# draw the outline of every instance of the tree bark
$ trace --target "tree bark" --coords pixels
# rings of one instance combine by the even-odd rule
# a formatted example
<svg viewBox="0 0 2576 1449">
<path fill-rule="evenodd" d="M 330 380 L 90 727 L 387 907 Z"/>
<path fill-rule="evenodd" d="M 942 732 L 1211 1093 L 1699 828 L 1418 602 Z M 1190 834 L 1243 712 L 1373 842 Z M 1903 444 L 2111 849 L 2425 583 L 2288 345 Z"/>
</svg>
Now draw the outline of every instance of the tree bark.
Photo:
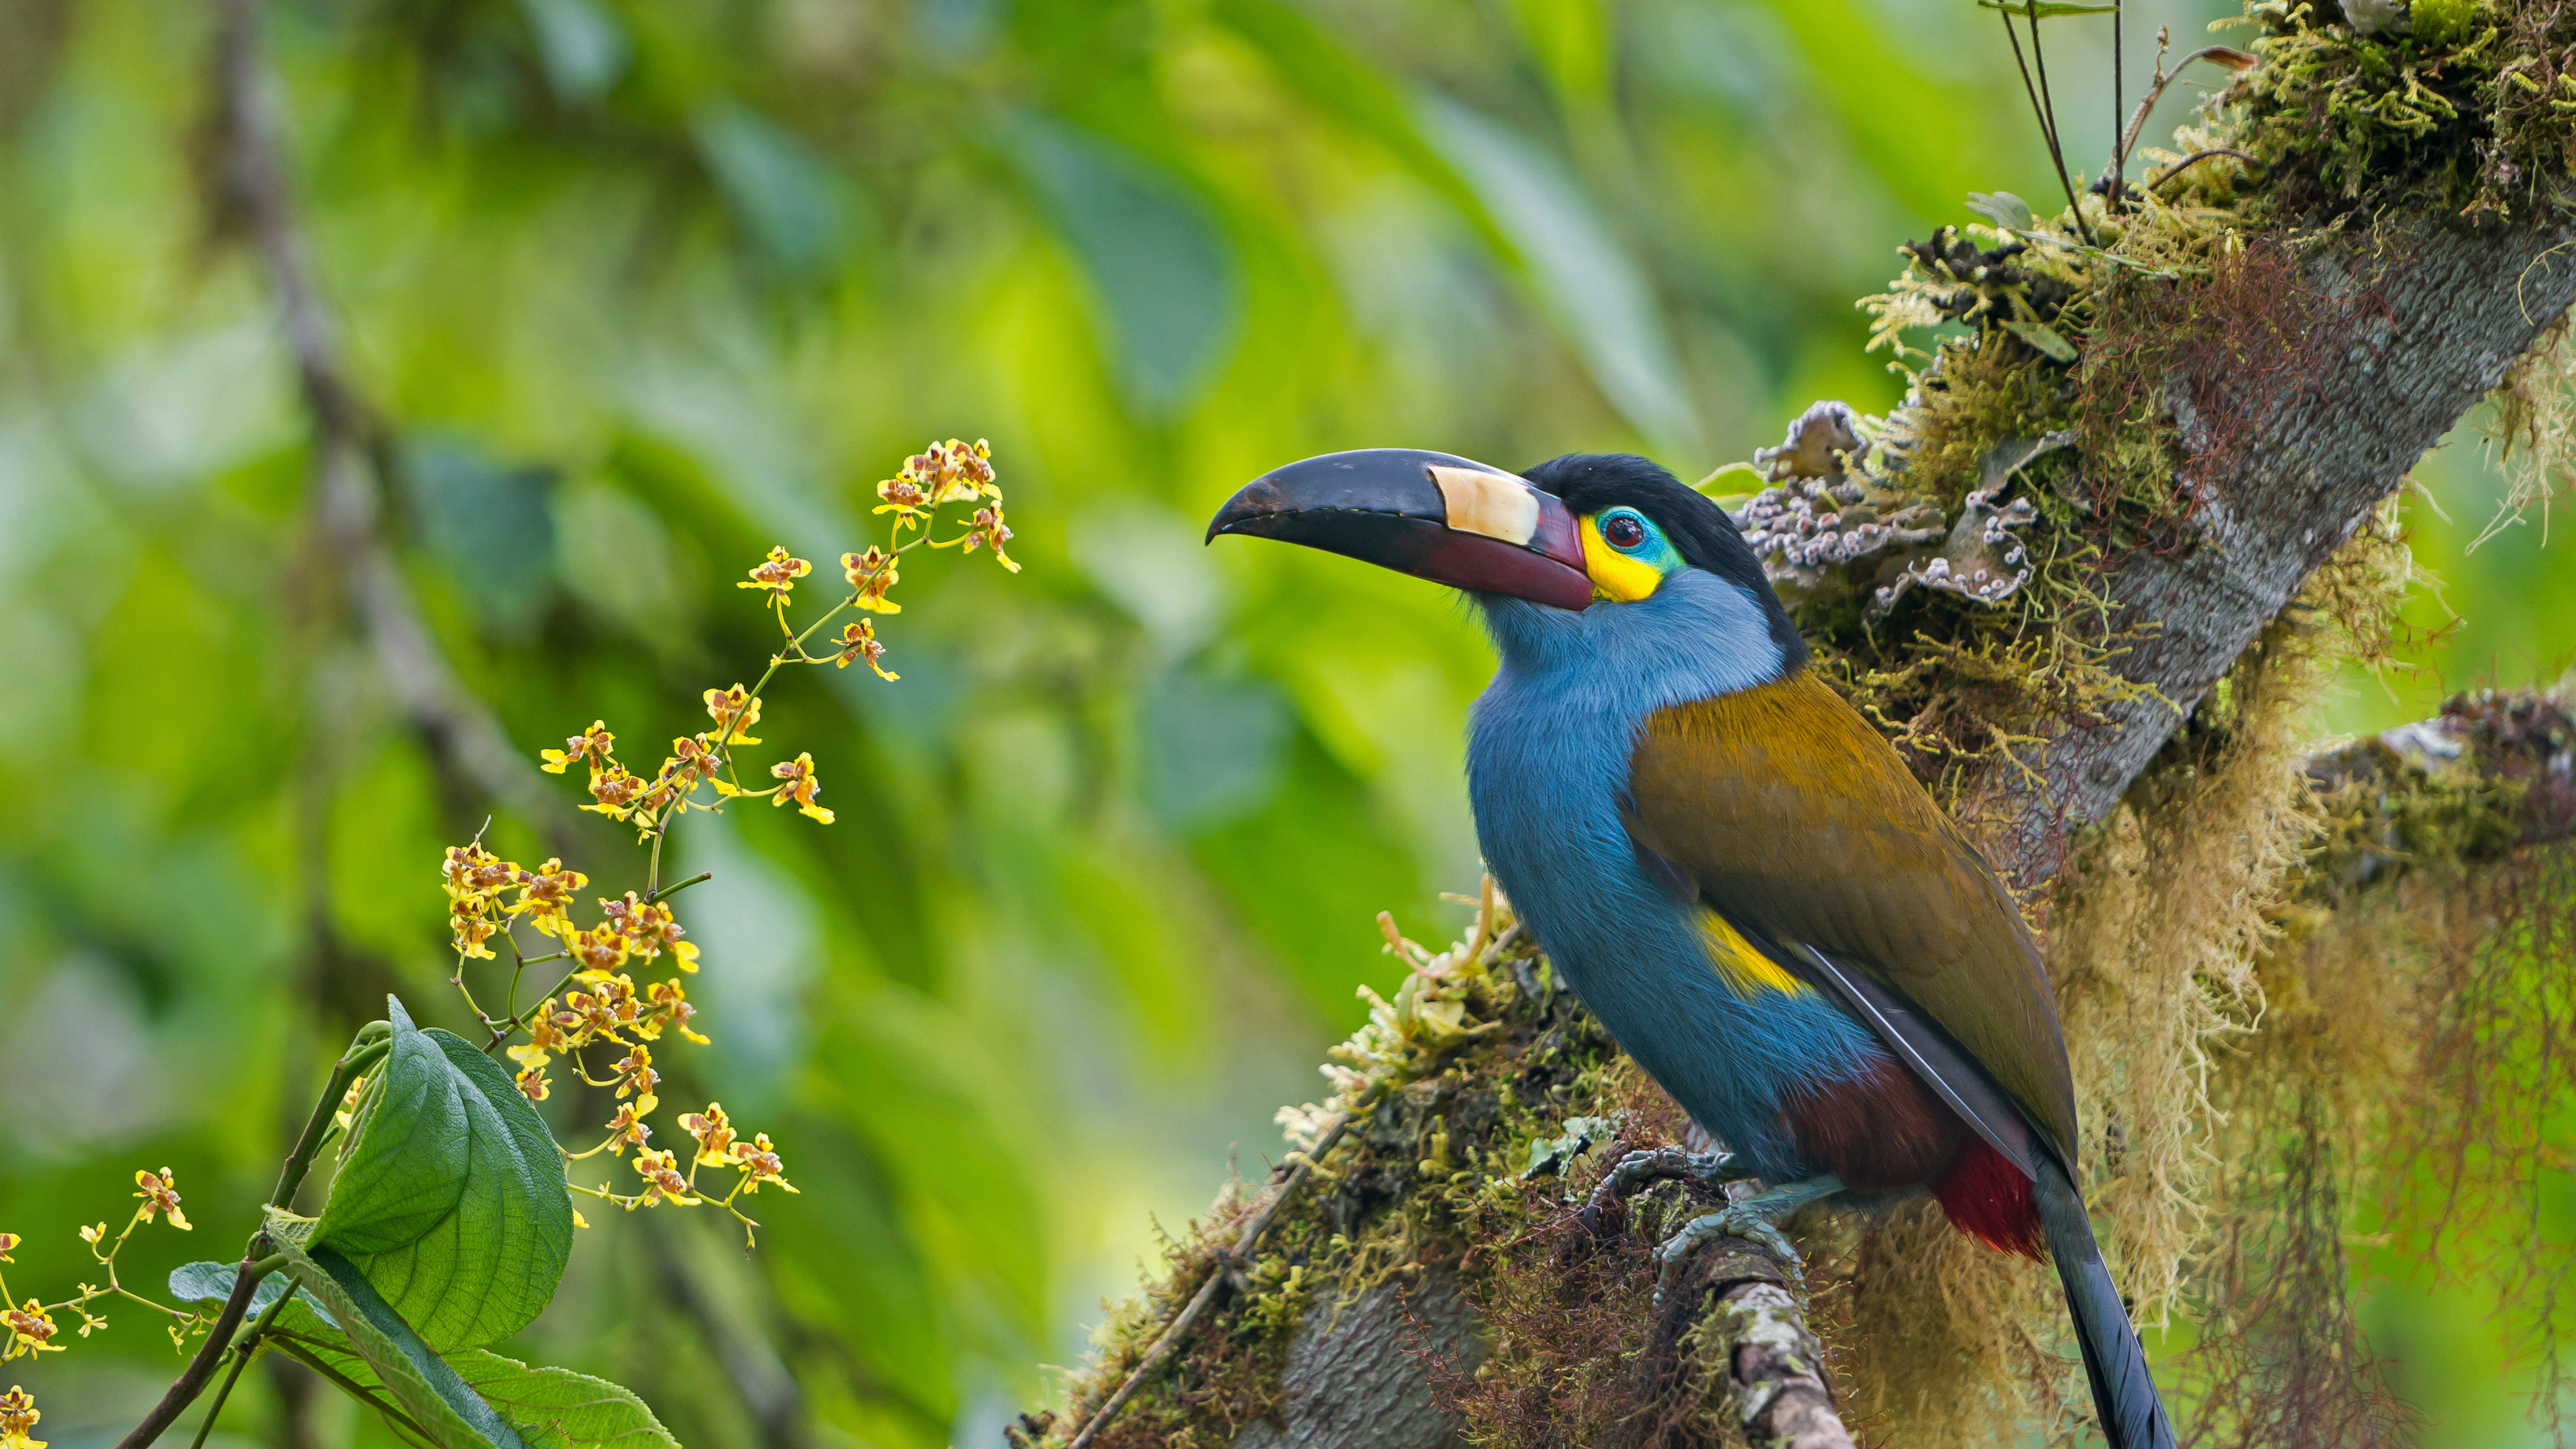
<svg viewBox="0 0 2576 1449">
<path fill-rule="evenodd" d="M 2305 327 L 2270 336 L 2207 375 L 2170 374 L 2164 392 L 2179 424 L 2199 535 L 2176 548 L 2140 550 L 2107 563 L 2102 588 L 2116 604 L 2115 626 L 2146 635 L 2111 667 L 2160 696 L 2112 706 L 2103 720 L 2060 732 L 2048 743 L 2037 782 L 1996 774 L 1967 787 L 2004 806 L 1986 842 L 1998 869 L 2026 892 L 2053 879 L 2073 828 L 2100 819 L 2305 581 L 2402 482 L 2408 469 L 2487 393 L 2576 298 L 2576 256 L 2552 253 L 2576 238 L 2576 221 L 2548 214 L 2535 221 L 2475 228 L 2422 221 L 2393 221 L 2366 238 L 2338 233 L 2299 252 L 2296 283 L 2310 299 Z M 1437 1278 L 1404 1291 L 1381 1285 L 1339 1314 L 1309 1313 L 1292 1340 L 1278 1420 L 1252 1424 L 1233 1441 L 1252 1449 L 1361 1443 L 1421 1449 L 1457 1442 L 1457 1423 L 1438 1412 L 1429 1342 L 1475 1352 L 1477 1315 L 1453 1278 Z M 1705 1251 L 1657 1338 L 1667 1344 L 1696 1322 L 1717 1333 L 1748 1439 L 1812 1449 L 1849 1445 L 1795 1299 L 1758 1251 Z M 2561 838 L 2576 830 L 2576 785 L 2570 782 L 2569 699 L 2458 703 L 2441 718 L 2326 754 L 2311 771 L 2320 790 L 2361 790 L 2437 778 L 2469 758 L 2474 769 L 2519 780 L 2526 828 L 2506 844 Z M 2403 859 L 2393 844 L 2351 867 L 2368 878 Z M 2298 383 L 2289 399 L 2260 395 L 2285 377 Z"/>
<path fill-rule="evenodd" d="M 2261 345 L 2280 354 L 2233 357 L 2232 376 L 2170 376 L 2166 388 L 2200 500 L 2201 540 L 2173 553 L 2142 550 L 2112 564 L 2107 590 L 2122 628 L 2155 627 L 2114 669 L 2164 696 L 2112 704 L 2105 723 L 2062 735 L 2049 746 L 2042 787 L 2008 784 L 2010 844 L 1994 864 L 2025 890 L 2053 876 L 2068 829 L 2103 817 L 2171 734 L 2319 565 L 2343 545 L 2375 507 L 2576 299 L 2576 257 L 2552 253 L 2576 237 L 2576 222 L 2547 214 L 2534 222 L 2474 229 L 2414 220 L 2364 239 L 2339 237 L 2303 258 L 2297 283 L 2319 302 L 2317 324 L 2297 334 L 2265 334 Z M 2258 396 L 2257 379 L 2301 378 L 2299 394 L 2286 401 Z M 2225 427 L 2211 413 L 2232 412 Z"/>
</svg>

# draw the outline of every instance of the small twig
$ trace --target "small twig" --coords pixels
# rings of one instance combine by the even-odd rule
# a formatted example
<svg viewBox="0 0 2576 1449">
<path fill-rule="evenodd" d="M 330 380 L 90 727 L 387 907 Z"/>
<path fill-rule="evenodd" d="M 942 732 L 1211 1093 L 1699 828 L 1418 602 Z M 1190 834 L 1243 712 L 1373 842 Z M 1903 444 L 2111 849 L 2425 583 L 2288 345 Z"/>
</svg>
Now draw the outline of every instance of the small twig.
<svg viewBox="0 0 2576 1449">
<path fill-rule="evenodd" d="M 2181 72 L 2194 62 L 2206 60 L 2240 72 L 2256 63 L 2257 58 L 2237 48 L 2225 46 L 2208 46 L 2189 54 L 2176 63 L 2172 72 L 2166 73 L 2159 58 L 2157 78 L 2131 115 L 2120 141 L 2119 154 L 2123 159 L 2132 153 L 2154 106 L 2159 103 L 2167 88 L 2181 76 Z"/>
<path fill-rule="evenodd" d="M 2006 29 L 2016 63 L 2067 201 L 2073 222 L 2080 236 L 2089 246 L 2093 241 L 2065 167 L 2053 116 L 2053 108 L 2046 98 L 2044 58 L 2040 58 L 2040 79 L 2034 83 L 2031 62 L 2025 58 L 2009 5 L 1999 5 L 1995 8 Z M 2032 34 L 2032 57 L 2040 57 L 2038 21 L 2034 13 L 2030 19 Z"/>
<path fill-rule="evenodd" d="M 234 1361 L 201 1422 L 190 1449 L 202 1449 L 242 1373 L 255 1354 L 262 1334 L 275 1320 L 294 1296 L 295 1288 L 291 1285 L 269 1307 L 234 1349 Z"/>
<path fill-rule="evenodd" d="M 2246 152 L 2230 147 L 2214 147 L 2197 152 L 2180 160 L 2147 183 L 2146 188 L 2151 191 L 2161 187 L 2191 166 L 2203 160 L 2222 155 L 2233 157 L 2258 170 L 2264 169 L 2263 163 Z"/>
<path fill-rule="evenodd" d="M 2108 176 L 2107 201 L 2116 214 L 2125 182 L 2126 150 L 2120 144 L 2124 115 L 2124 0 L 2114 0 L 2113 21 L 2113 102 L 2114 152 Z"/>
<path fill-rule="evenodd" d="M 1175 1353 L 1182 1339 L 1229 1281 L 1228 1260 L 1239 1262 L 1245 1258 L 1296 1190 L 1313 1174 L 1315 1165 L 1334 1148 L 1355 1116 L 1367 1108 L 1367 1097 L 1335 1121 L 1308 1152 L 1297 1155 L 1284 1178 L 1238 1234 L 1233 1245 L 1212 1268 L 1205 1283 L 1157 1339 L 1137 1367 L 1073 1438 L 1066 1449 L 1086 1449 L 1150 1377 Z"/>
<path fill-rule="evenodd" d="M 263 1275 L 259 1261 L 246 1257 L 239 1267 L 236 1282 L 201 1348 L 151 1411 L 118 1445 L 116 1449 L 147 1449 L 201 1393 L 225 1354 Z"/>
<path fill-rule="evenodd" d="M 2036 10 L 2037 0 L 2025 0 L 2027 22 L 2030 28 L 2032 68 L 2037 75 L 2040 99 L 2047 118 L 2045 130 L 2052 158 L 2069 205 L 2071 219 L 2079 235 L 2090 245 L 2096 242 L 2082 213 L 2080 200 L 2065 166 L 2062 142 L 2054 117 L 2054 105 L 2045 63 L 2039 16 Z"/>
<path fill-rule="evenodd" d="M 310 1168 L 311 1163 L 333 1120 L 350 1078 L 382 1058 L 389 1049 L 383 1036 L 367 1034 L 372 1028 L 363 1031 L 337 1062 L 303 1130 L 283 1166 L 280 1177 L 268 1204 L 291 1211 L 293 1197 Z"/>
</svg>

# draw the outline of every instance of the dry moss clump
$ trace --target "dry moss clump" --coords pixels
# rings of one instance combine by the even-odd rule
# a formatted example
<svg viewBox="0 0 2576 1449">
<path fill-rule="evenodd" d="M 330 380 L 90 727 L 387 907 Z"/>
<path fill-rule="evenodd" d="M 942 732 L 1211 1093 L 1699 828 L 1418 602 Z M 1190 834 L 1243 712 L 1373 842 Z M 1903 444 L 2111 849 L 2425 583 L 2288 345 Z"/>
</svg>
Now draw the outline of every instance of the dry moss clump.
<svg viewBox="0 0 2576 1449">
<path fill-rule="evenodd" d="M 2194 1274 L 2189 1302 L 2201 1332 L 2177 1379 L 2198 1402 L 2205 1442 L 2234 1449 L 2296 1441 L 2369 1446 L 2413 1444 L 2417 1426 L 2391 1393 L 2351 1304 L 2355 1266 L 2494 1287 L 2496 1330 L 2537 1372 L 2535 1411 L 2547 1430 L 2563 1438 L 2566 1372 L 2556 1353 L 2575 1248 L 2541 1208 L 2576 1146 L 2567 1111 L 2569 1054 L 2576 1051 L 2576 851 L 2563 844 L 2495 850 L 2482 864 L 2420 851 L 2364 882 L 2344 869 L 2357 860 L 2384 860 L 2376 830 L 2366 855 L 2343 851 L 2331 832 L 2259 973 L 2270 1005 L 2262 1032 L 2232 1045 L 2215 1079 L 2224 1172 L 2213 1186 L 2214 1231 Z M 2399 805 L 2395 817 L 2459 819 L 2484 812 L 2483 797 L 2427 809 Z M 2396 777 L 2391 794 L 2449 793 L 2433 780 Z M 2484 851 L 2497 837 L 2483 830 L 2455 839 Z"/>
</svg>

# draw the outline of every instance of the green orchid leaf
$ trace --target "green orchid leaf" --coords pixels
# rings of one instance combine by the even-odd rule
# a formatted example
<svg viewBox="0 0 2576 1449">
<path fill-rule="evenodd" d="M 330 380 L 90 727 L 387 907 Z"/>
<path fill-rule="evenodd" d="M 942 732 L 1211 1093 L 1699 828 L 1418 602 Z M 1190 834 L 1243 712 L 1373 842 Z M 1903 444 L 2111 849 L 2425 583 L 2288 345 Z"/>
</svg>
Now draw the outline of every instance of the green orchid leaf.
<svg viewBox="0 0 2576 1449">
<path fill-rule="evenodd" d="M 2018 338 L 2054 361 L 2071 364 L 2077 360 L 2077 350 L 2068 340 L 2052 328 L 2042 323 L 2008 320 L 2001 323 L 2004 328 Z"/>
<path fill-rule="evenodd" d="M 2025 231 L 2035 226 L 2035 217 L 2028 203 L 2014 193 L 1999 191 L 1992 193 L 1969 193 L 1967 204 L 1969 209 L 1999 227 L 2009 231 Z"/>
<path fill-rule="evenodd" d="M 559 1368 L 532 1367 L 485 1350 L 469 1350 L 446 1360 L 458 1379 L 511 1426 L 532 1449 L 679 1449 L 678 1442 L 633 1392 L 613 1383 Z M 370 1363 L 321 1311 L 299 1296 L 271 1325 L 270 1345 L 309 1365 L 346 1391 L 399 1419 L 403 1428 L 418 1430 L 416 1422 L 397 1405 Z"/>
<path fill-rule="evenodd" d="M 337 1335 L 320 1329 L 316 1317 L 281 1314 L 295 1323 L 282 1346 L 337 1342 L 346 1347 L 315 1364 L 345 1389 L 378 1406 L 437 1449 L 532 1449 L 525 1439 L 416 1333 L 353 1261 L 326 1246 L 310 1253 L 289 1244 L 280 1246 L 284 1275 L 342 1327 Z M 365 1367 L 365 1376 L 353 1374 L 345 1360 L 351 1353 Z"/>
<path fill-rule="evenodd" d="M 367 1090 L 324 1209 L 305 1244 L 310 1251 L 332 1250 L 354 1263 L 390 1306 L 439 1353 L 455 1352 L 499 1342 L 532 1321 L 550 1300 L 568 1259 L 573 1227 L 561 1156 L 549 1132 L 504 1069 L 459 1037 L 439 1029 L 417 1030 L 399 1001 L 389 999 L 392 1048 Z"/>
</svg>

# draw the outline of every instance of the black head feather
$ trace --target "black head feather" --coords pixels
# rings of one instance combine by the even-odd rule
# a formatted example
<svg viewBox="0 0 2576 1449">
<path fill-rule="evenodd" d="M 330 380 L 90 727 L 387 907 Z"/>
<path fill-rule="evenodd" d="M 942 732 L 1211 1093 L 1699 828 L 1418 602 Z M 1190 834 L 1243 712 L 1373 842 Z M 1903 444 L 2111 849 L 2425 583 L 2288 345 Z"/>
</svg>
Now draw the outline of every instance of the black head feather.
<svg viewBox="0 0 2576 1449">
<path fill-rule="evenodd" d="M 1660 527 L 1688 565 L 1717 575 L 1744 590 L 1765 609 L 1773 636 L 1790 668 L 1802 666 L 1808 655 L 1806 645 L 1782 607 L 1760 563 L 1731 519 L 1712 501 L 1651 460 L 1630 454 L 1566 454 L 1525 471 L 1522 476 L 1539 488 L 1560 498 L 1577 515 L 1592 515 L 1620 505 L 1636 508 Z"/>
</svg>

